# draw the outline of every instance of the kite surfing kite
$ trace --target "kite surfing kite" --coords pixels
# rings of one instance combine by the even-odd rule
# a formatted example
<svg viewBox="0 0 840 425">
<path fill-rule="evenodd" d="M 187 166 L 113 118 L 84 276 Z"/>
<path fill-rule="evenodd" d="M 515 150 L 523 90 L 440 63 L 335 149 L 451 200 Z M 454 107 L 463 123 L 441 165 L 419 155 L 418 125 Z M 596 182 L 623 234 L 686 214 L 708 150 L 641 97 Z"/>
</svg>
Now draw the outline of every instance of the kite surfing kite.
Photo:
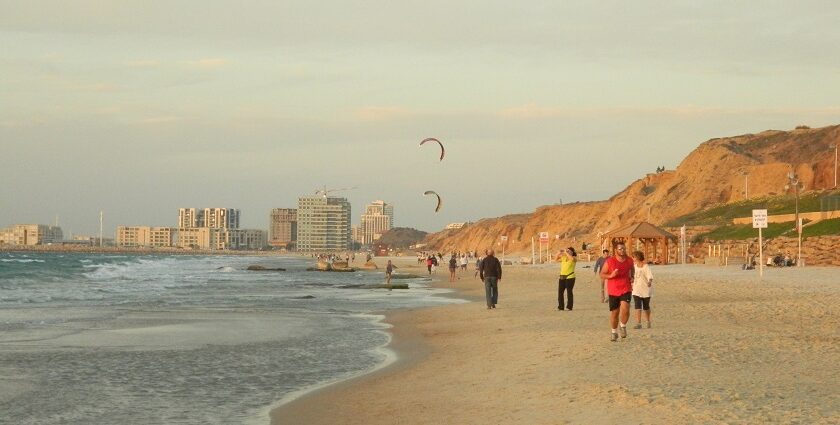
<svg viewBox="0 0 840 425">
<path fill-rule="evenodd" d="M 437 142 L 437 144 L 439 144 L 441 152 L 440 155 L 440 160 L 442 161 L 444 157 L 445 153 L 445 149 L 443 145 L 438 139 L 434 138 L 426 138 L 420 142 L 420 146 L 421 146 L 425 143 L 431 141 Z"/>
<path fill-rule="evenodd" d="M 440 196 L 435 192 L 430 190 L 424 192 L 424 195 L 433 195 L 437 197 L 437 205 L 435 209 L 436 214 L 440 209 L 442 205 L 442 202 Z"/>
</svg>

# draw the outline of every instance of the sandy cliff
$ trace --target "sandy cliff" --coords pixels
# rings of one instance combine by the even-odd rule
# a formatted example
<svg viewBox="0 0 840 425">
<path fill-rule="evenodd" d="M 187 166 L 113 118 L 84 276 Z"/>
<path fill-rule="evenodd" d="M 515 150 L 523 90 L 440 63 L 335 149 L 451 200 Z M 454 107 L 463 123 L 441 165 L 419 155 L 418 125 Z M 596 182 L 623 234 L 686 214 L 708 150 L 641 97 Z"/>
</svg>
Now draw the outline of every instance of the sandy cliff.
<svg viewBox="0 0 840 425">
<path fill-rule="evenodd" d="M 597 242 L 599 234 L 632 222 L 646 220 L 657 225 L 712 205 L 744 199 L 745 172 L 748 176 L 750 198 L 783 193 L 788 171 L 795 170 L 807 191 L 831 188 L 834 182 L 834 164 L 833 145 L 840 142 L 840 124 L 816 129 L 804 128 L 788 131 L 765 131 L 761 133 L 712 139 L 703 143 L 683 160 L 676 169 L 647 175 L 633 182 L 622 191 L 608 200 L 541 207 L 530 214 L 521 214 L 485 219 L 456 230 L 448 230 L 428 235 L 424 242 L 429 246 L 442 250 L 479 250 L 493 245 L 500 249 L 499 236 L 508 235 L 507 252 L 530 252 L 532 237 L 545 230 L 551 234 L 554 247 L 571 245 L 578 247 L 584 242 Z M 558 242 L 554 236 L 561 235 Z"/>
</svg>

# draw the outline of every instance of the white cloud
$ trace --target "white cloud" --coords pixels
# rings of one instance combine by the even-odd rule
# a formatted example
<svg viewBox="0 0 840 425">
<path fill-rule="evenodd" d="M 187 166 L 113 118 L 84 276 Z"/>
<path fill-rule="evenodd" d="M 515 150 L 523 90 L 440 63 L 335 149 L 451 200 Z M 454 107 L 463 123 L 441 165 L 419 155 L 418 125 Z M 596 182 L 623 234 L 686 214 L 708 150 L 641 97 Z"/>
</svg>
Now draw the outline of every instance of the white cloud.
<svg viewBox="0 0 840 425">
<path fill-rule="evenodd" d="M 191 67 L 203 69 L 216 69 L 225 66 L 230 63 L 227 59 L 219 58 L 202 58 L 202 59 L 186 61 L 184 63 Z"/>
<path fill-rule="evenodd" d="M 366 121 L 377 121 L 405 117 L 411 115 L 412 113 L 409 109 L 401 107 L 390 107 L 370 106 L 356 109 L 353 114 L 358 119 Z"/>
<path fill-rule="evenodd" d="M 183 118 L 178 116 L 160 116 L 156 117 L 145 118 L 138 121 L 142 124 L 165 124 L 178 122 L 183 121 Z"/>
<path fill-rule="evenodd" d="M 161 65 L 161 61 L 157 60 L 149 59 L 140 59 L 138 60 L 131 60 L 124 62 L 125 66 L 133 68 L 147 68 L 156 67 Z"/>
</svg>

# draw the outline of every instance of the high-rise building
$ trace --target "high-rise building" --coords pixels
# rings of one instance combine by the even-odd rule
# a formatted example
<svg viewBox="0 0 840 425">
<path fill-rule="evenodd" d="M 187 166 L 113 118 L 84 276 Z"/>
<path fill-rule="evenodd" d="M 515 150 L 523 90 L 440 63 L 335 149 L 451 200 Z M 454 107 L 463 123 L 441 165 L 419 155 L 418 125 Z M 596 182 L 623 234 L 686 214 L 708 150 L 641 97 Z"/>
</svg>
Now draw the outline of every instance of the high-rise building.
<svg viewBox="0 0 840 425">
<path fill-rule="evenodd" d="M 203 227 L 204 219 L 204 210 L 195 208 L 180 208 L 179 213 L 178 228 L 192 228 Z"/>
<path fill-rule="evenodd" d="M 322 196 L 307 196 L 298 199 L 297 220 L 297 250 L 305 252 L 319 252 L 342 251 L 351 248 L 351 205 L 346 198 Z"/>
<path fill-rule="evenodd" d="M 361 239 L 361 244 L 370 244 L 379 239 L 380 236 L 389 230 L 394 227 L 393 220 L 393 205 L 380 200 L 377 200 L 366 206 L 365 212 L 361 217 L 361 223 L 360 227 Z"/>
<path fill-rule="evenodd" d="M 205 208 L 203 211 L 203 223 L 201 227 L 233 229 L 238 229 L 239 227 L 240 210 L 227 208 Z"/>
<path fill-rule="evenodd" d="M 276 208 L 271 210 L 269 221 L 269 238 L 268 245 L 275 247 L 288 247 L 297 240 L 297 210 L 292 208 Z"/>
</svg>

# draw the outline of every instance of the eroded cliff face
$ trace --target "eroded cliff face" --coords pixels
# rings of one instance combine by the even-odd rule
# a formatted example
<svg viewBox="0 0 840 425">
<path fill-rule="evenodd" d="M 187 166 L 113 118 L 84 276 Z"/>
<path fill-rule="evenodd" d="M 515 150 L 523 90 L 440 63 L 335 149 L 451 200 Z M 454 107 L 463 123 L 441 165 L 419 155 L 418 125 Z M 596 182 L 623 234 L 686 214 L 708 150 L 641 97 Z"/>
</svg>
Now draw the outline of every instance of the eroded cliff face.
<svg viewBox="0 0 840 425">
<path fill-rule="evenodd" d="M 686 214 L 718 204 L 743 200 L 746 180 L 749 197 L 783 194 L 788 181 L 787 174 L 792 170 L 797 173 L 806 191 L 832 188 L 834 183 L 834 144 L 840 143 L 840 125 L 815 129 L 799 129 L 791 131 L 766 131 L 762 133 L 712 139 L 703 143 L 683 160 L 676 169 L 644 176 L 608 200 L 541 207 L 532 213 L 484 219 L 460 229 L 431 234 L 423 241 L 429 246 L 440 251 L 461 250 L 482 250 L 489 247 L 501 249 L 500 235 L 508 235 L 506 251 L 512 253 L 531 252 L 531 239 L 543 231 L 550 232 L 553 251 L 566 246 L 580 247 L 583 242 L 598 243 L 600 234 L 634 222 L 647 221 L 658 225 Z"/>
</svg>

